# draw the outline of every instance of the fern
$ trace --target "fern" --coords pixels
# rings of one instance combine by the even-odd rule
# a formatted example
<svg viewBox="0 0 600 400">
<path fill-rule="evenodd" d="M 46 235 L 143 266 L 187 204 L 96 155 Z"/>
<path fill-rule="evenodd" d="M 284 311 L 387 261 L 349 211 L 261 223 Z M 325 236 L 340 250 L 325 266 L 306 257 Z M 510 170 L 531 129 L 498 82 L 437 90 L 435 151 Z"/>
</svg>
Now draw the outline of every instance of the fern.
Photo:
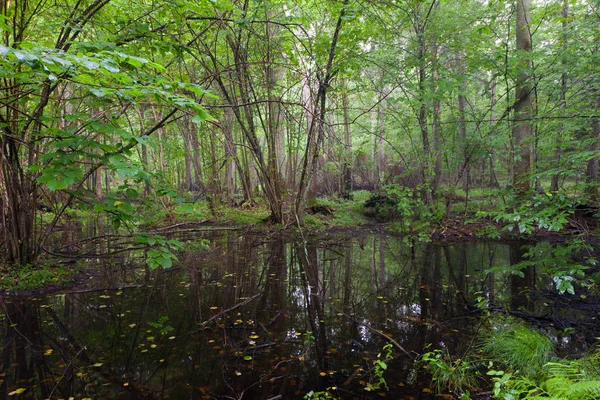
<svg viewBox="0 0 600 400">
<path fill-rule="evenodd" d="M 566 396 L 569 399 L 577 400 L 580 399 L 589 399 L 591 400 L 600 398 L 600 380 L 593 380 L 589 381 L 584 381 L 573 383 L 568 389 Z"/>
<path fill-rule="evenodd" d="M 590 370 L 583 368 L 589 363 L 589 359 L 580 359 L 580 360 L 546 363 L 545 368 L 551 376 L 542 383 L 543 388 L 553 397 L 569 400 L 592 400 L 600 398 L 600 377 L 597 373 L 597 368 L 592 364 Z"/>
<path fill-rule="evenodd" d="M 509 320 L 509 323 L 500 325 L 494 333 L 484 341 L 483 350 L 495 360 L 501 360 L 508 366 L 514 370 L 518 370 L 523 374 L 529 376 L 533 376 L 539 373 L 547 362 L 553 347 L 552 343 L 549 338 L 536 331 L 530 330 L 525 326 Z"/>
</svg>

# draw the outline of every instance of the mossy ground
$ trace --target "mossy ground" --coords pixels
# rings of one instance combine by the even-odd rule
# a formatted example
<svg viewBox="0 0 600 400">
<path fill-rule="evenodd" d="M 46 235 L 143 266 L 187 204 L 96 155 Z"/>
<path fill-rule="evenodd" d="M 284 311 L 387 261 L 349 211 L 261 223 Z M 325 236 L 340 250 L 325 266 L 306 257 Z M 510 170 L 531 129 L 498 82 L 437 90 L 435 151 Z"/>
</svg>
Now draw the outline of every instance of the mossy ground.
<svg viewBox="0 0 600 400">
<path fill-rule="evenodd" d="M 60 287 L 72 282 L 73 278 L 80 274 L 80 270 L 72 265 L 54 263 L 39 263 L 35 265 L 30 264 L 23 266 L 5 266 L 0 267 L 0 287 L 8 292 L 16 293 L 24 291 L 29 291 L 43 287 L 50 287 L 55 286 Z"/>
</svg>

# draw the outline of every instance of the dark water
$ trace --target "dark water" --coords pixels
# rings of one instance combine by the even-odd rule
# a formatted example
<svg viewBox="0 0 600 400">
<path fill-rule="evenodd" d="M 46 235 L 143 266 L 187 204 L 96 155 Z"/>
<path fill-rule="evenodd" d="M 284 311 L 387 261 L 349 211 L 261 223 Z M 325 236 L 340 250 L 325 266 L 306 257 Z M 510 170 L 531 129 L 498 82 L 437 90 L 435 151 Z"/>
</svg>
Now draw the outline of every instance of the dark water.
<svg viewBox="0 0 600 400">
<path fill-rule="evenodd" d="M 478 296 L 503 313 L 513 312 L 536 316 L 528 321 L 540 325 L 563 324 L 551 333 L 562 348 L 572 352 L 585 350 L 586 337 L 561 332 L 578 314 L 554 295 L 552 280 L 530 268 L 522 279 L 507 272 L 486 273 L 487 268 L 508 266 L 520 258 L 521 246 L 489 242 L 443 245 L 412 243 L 398 237 L 365 233 L 361 237 L 326 235 L 295 239 L 229 233 L 210 239 L 208 250 L 189 251 L 179 256 L 178 268 L 169 272 L 150 271 L 136 263 L 141 254 L 124 254 L 110 261 L 102 260 L 103 271 L 83 288 L 38 298 L 0 298 L 3 308 L 0 398 L 87 398 L 256 399 L 301 398 L 309 392 L 330 389 L 342 398 L 427 398 L 426 377 L 415 373 L 414 359 L 430 344 L 456 355 L 473 345 L 482 328 L 476 306 Z M 384 376 L 390 389 L 366 390 L 367 385 L 376 381 L 373 362 L 393 338 L 393 357 Z M 597 323 L 593 312 L 579 316 L 593 328 Z M 199 247 L 197 241 L 188 241 L 187 248 Z"/>
</svg>

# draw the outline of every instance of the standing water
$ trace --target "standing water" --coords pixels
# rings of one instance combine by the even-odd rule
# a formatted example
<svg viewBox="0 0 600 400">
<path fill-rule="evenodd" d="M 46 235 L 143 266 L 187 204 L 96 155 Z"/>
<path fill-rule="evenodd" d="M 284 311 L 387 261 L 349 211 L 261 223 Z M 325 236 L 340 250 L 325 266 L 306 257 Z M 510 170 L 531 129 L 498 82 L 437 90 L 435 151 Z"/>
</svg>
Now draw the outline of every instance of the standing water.
<svg viewBox="0 0 600 400">
<path fill-rule="evenodd" d="M 554 289 L 552 280 L 530 268 L 520 277 L 505 269 L 519 257 L 521 246 L 490 242 L 442 245 L 412 242 L 400 237 L 366 233 L 358 237 L 328 234 L 298 238 L 231 233 L 221 236 L 187 242 L 188 251 L 180 255 L 178 267 L 168 271 L 150 271 L 141 265 L 131 268 L 124 257 L 104 264 L 103 273 L 96 275 L 86 287 L 40 297 L 3 297 L 0 398 L 113 399 L 154 398 L 189 399 L 295 399 L 327 389 L 342 398 L 429 398 L 428 378 L 415 368 L 415 359 L 430 348 L 441 348 L 449 354 L 459 354 L 475 344 L 481 329 L 478 303 L 506 312 L 542 316 L 552 314 L 555 322 L 576 318 L 569 309 L 543 296 Z M 576 346 L 569 337 L 556 338 L 565 346 Z M 385 371 L 374 367 L 377 360 L 385 362 Z M 201 247 L 201 241 L 208 242 L 208 250 Z M 378 384 L 382 372 L 386 384 Z M 382 349 L 391 343 L 391 352 Z"/>
</svg>

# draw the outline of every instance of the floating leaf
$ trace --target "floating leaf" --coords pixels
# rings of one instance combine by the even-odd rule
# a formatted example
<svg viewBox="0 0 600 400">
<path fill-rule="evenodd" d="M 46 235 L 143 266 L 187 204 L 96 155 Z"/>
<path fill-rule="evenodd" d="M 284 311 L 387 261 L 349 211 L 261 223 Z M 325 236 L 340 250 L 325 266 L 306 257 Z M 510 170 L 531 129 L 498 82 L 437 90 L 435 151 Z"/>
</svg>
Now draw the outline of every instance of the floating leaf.
<svg viewBox="0 0 600 400">
<path fill-rule="evenodd" d="M 27 390 L 26 388 L 19 388 L 14 391 L 9 393 L 9 397 L 10 396 L 17 394 L 21 394 Z"/>
</svg>

